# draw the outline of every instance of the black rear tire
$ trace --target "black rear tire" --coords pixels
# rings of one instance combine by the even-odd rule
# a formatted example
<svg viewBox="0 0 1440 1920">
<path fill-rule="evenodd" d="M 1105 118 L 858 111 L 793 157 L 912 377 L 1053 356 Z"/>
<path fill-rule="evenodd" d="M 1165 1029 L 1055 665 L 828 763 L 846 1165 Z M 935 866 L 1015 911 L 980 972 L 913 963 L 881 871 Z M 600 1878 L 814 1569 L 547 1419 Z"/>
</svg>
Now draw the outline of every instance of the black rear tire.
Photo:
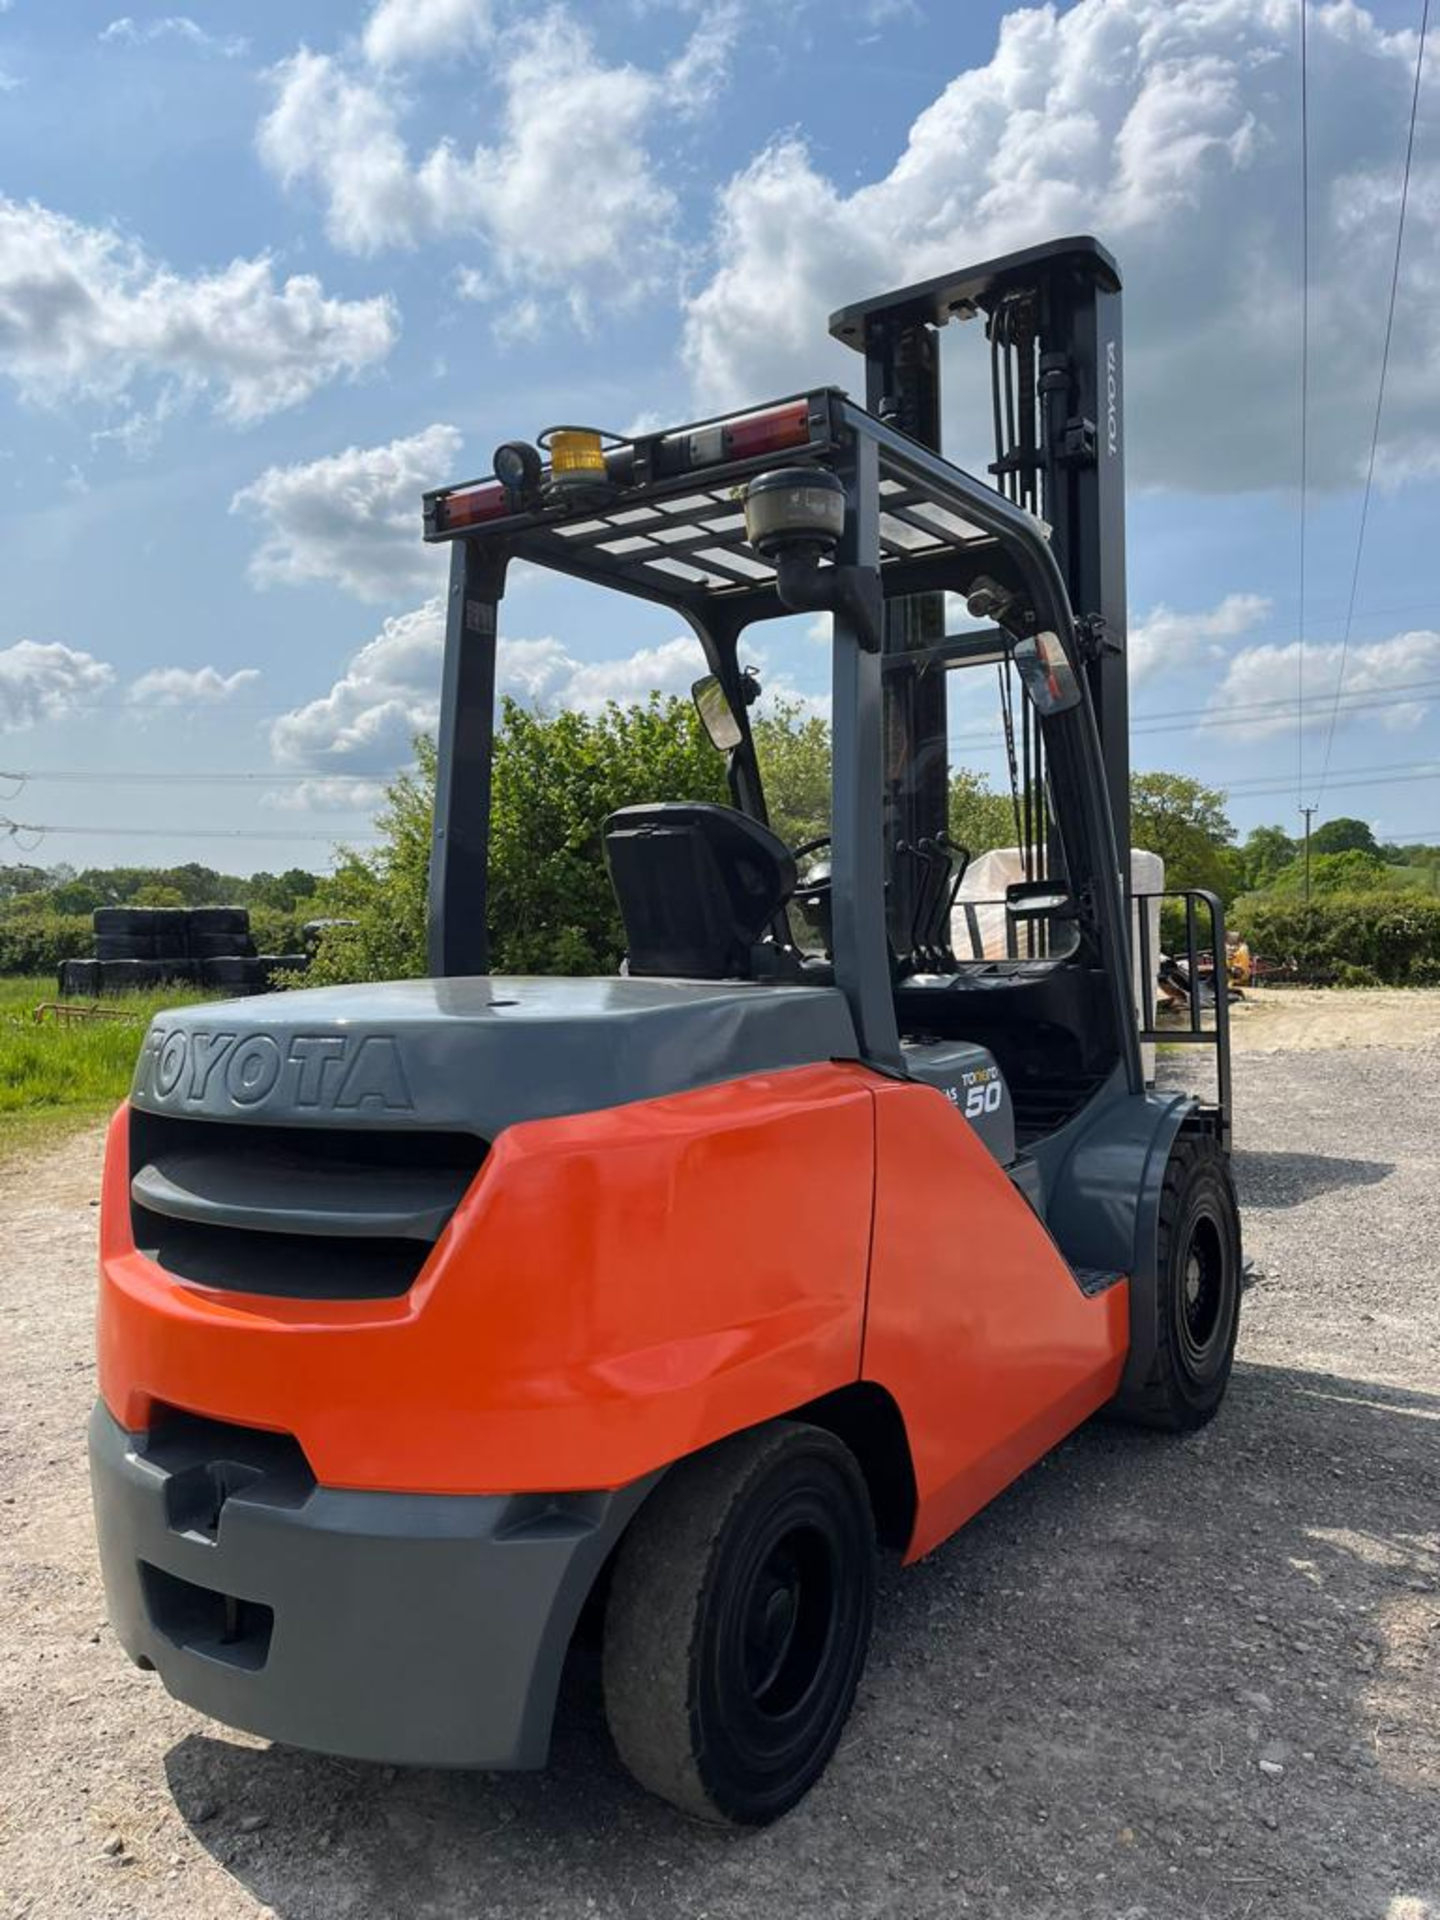
<svg viewBox="0 0 1440 1920">
<path fill-rule="evenodd" d="M 197 964 L 202 985 L 256 991 L 264 987 L 268 976 L 262 962 L 256 957 L 228 956 L 205 958 Z"/>
<path fill-rule="evenodd" d="M 1175 1141 L 1166 1168 L 1159 1209 L 1156 1279 L 1156 1349 L 1152 1369 L 1143 1383 L 1121 1394 L 1112 1410 L 1133 1423 L 1175 1432 L 1194 1430 L 1211 1420 L 1228 1388 L 1239 1324 L 1242 1260 L 1239 1211 L 1228 1159 L 1218 1142 L 1204 1134 L 1183 1134 Z"/>
<path fill-rule="evenodd" d="M 231 933 L 212 936 L 192 936 L 188 950 L 191 957 L 201 961 L 213 959 L 244 959 L 255 958 L 257 950 L 252 935 Z"/>
<path fill-rule="evenodd" d="M 137 935 L 109 934 L 97 936 L 95 943 L 95 956 L 102 961 L 142 960 L 182 960 L 188 957 L 186 942 L 181 934 L 163 932 Z"/>
<path fill-rule="evenodd" d="M 248 907 L 196 907 L 189 911 L 188 920 L 192 936 L 205 939 L 224 938 L 250 934 L 250 916 Z"/>
<path fill-rule="evenodd" d="M 187 910 L 180 908 L 105 907 L 94 910 L 92 917 L 93 930 L 97 936 L 151 937 L 168 932 L 183 939 L 189 919 Z"/>
<path fill-rule="evenodd" d="M 767 1825 L 797 1803 L 821 1775 L 841 1737 L 864 1665 L 872 1625 L 876 1576 L 875 1528 L 865 1481 L 853 1454 L 829 1432 L 797 1422 L 778 1421 L 730 1438 L 672 1469 L 636 1516 L 619 1549 L 606 1610 L 603 1671 L 607 1718 L 621 1758 L 641 1785 L 695 1817 L 717 1824 Z"/>
<path fill-rule="evenodd" d="M 171 961 L 136 959 L 102 960 L 97 963 L 100 988 L 107 995 L 129 992 L 147 991 L 156 987 L 191 981 L 194 976 L 190 963 L 182 960 Z"/>
<path fill-rule="evenodd" d="M 61 999 L 98 997 L 101 989 L 100 963 L 96 959 L 76 958 L 62 962 L 58 976 L 58 992 Z"/>
</svg>

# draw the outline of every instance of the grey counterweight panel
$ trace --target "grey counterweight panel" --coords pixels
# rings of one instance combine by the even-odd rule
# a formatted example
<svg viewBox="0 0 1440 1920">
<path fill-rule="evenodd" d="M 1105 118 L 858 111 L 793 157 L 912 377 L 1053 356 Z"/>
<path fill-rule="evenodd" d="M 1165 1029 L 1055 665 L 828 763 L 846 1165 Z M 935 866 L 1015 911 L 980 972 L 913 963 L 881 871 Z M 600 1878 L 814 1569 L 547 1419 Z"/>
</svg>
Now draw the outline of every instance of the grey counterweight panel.
<svg viewBox="0 0 1440 1920">
<path fill-rule="evenodd" d="M 152 1023 L 136 1071 L 131 1100 L 145 1112 L 282 1126 L 354 1128 L 406 1126 L 463 1130 L 489 1138 L 516 1122 L 593 1111 L 698 1088 L 748 1074 L 856 1056 L 856 1036 L 845 998 L 837 988 L 814 985 L 609 978 L 477 978 L 421 980 L 305 991 L 164 1012 Z"/>
<path fill-rule="evenodd" d="M 476 1768 L 537 1767 L 545 1762 L 561 1668 L 576 1619 L 597 1573 L 657 1475 L 608 1493 L 463 1497 L 350 1491 L 316 1486 L 293 1440 L 181 1417 L 147 1435 L 128 1434 L 97 1404 L 89 1433 L 92 1488 L 109 1619 L 130 1658 L 157 1670 L 170 1694 L 229 1725 L 301 1747 L 370 1761 Z"/>
<path fill-rule="evenodd" d="M 984 1145 L 1002 1166 L 1010 1166 L 1016 1155 L 1016 1133 L 1013 1103 L 995 1057 L 984 1047 L 964 1041 L 946 1040 L 927 1041 L 907 1040 L 901 1044 L 905 1069 L 913 1079 L 939 1090 L 971 1124 Z"/>
</svg>

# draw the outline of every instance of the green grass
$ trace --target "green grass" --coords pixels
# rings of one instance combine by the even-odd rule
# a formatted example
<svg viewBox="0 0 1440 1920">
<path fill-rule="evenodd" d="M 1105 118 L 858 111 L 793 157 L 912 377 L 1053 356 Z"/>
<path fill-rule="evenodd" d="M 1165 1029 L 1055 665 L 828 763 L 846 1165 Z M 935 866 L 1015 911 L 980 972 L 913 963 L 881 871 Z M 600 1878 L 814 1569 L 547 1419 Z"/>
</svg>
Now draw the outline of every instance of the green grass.
<svg viewBox="0 0 1440 1920">
<path fill-rule="evenodd" d="M 1429 894 L 1440 893 L 1440 868 L 1403 865 L 1386 866 L 1387 884 L 1397 890 L 1421 892 Z"/>
<path fill-rule="evenodd" d="M 123 1011 L 125 1018 L 69 1023 L 35 1019 L 36 1007 L 57 997 L 49 977 L 0 977 L 0 1156 L 28 1150 L 74 1127 L 104 1116 L 120 1102 L 129 1087 L 137 1054 L 151 1017 L 163 1008 L 202 1001 L 213 996 L 179 988 L 100 1001 L 101 1005 Z"/>
</svg>

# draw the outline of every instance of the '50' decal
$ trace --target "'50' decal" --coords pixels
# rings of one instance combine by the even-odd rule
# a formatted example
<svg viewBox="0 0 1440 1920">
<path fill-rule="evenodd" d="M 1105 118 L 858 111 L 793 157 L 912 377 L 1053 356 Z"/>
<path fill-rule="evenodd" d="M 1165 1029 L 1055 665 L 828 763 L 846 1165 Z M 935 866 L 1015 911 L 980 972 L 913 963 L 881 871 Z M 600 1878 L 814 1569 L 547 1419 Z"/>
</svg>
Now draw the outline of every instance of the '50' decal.
<svg viewBox="0 0 1440 1920">
<path fill-rule="evenodd" d="M 999 1110 L 1004 1098 L 1004 1087 L 997 1067 L 966 1073 L 963 1077 L 963 1085 L 944 1088 L 945 1097 L 965 1114 L 966 1119 L 975 1120 Z"/>
</svg>

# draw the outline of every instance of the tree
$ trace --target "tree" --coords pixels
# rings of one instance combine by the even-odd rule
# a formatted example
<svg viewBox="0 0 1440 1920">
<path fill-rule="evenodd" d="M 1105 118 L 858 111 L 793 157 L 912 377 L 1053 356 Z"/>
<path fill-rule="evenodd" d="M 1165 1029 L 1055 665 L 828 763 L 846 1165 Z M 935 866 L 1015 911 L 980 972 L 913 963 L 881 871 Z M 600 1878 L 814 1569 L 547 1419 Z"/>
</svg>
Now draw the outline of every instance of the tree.
<svg viewBox="0 0 1440 1920">
<path fill-rule="evenodd" d="M 1158 772 L 1135 775 L 1131 784 L 1131 837 L 1133 846 L 1156 853 L 1164 860 L 1166 888 L 1206 887 L 1227 900 L 1234 891 L 1236 875 L 1225 857 L 1235 834 L 1225 810 L 1225 794 L 1187 776 Z"/>
<path fill-rule="evenodd" d="M 1407 842 L 1403 843 L 1384 843 L 1380 848 L 1382 858 L 1389 864 L 1436 869 L 1440 867 L 1440 844 Z"/>
<path fill-rule="evenodd" d="M 1015 846 L 1017 838 L 1014 806 L 1010 795 L 994 792 L 983 774 L 962 766 L 951 773 L 948 809 L 948 830 L 952 838 L 975 856 L 995 848 Z"/>
<path fill-rule="evenodd" d="M 1385 864 L 1378 854 L 1352 848 L 1337 852 L 1314 852 L 1312 839 L 1309 883 L 1312 894 L 1362 893 L 1388 890 L 1389 878 Z M 1304 893 L 1306 882 L 1304 857 L 1300 856 L 1275 877 L 1267 891 L 1274 896 L 1291 896 Z"/>
<path fill-rule="evenodd" d="M 1339 854 L 1354 851 L 1378 857 L 1380 851 L 1369 824 L 1362 820 L 1342 816 L 1326 822 L 1313 831 L 1311 838 L 1311 854 Z"/>
<path fill-rule="evenodd" d="M 692 799 L 725 802 L 725 761 L 709 742 L 689 701 L 653 695 L 647 703 L 622 707 L 612 702 L 594 717 L 569 710 L 546 716 L 507 700 L 496 736 L 490 863 L 490 919 L 496 971 L 578 973 L 615 971 L 624 952 L 623 932 L 602 854 L 603 819 L 619 807 L 643 801 Z"/>
<path fill-rule="evenodd" d="M 22 896 L 33 896 L 45 892 L 50 884 L 50 879 L 44 869 L 24 864 L 0 866 L 0 903 L 8 902 Z"/>
<path fill-rule="evenodd" d="M 723 759 L 710 744 L 688 702 L 656 695 L 643 705 L 610 705 L 594 717 L 568 710 L 545 716 L 507 699 L 495 734 L 489 880 L 491 960 L 496 972 L 605 973 L 617 970 L 624 948 L 623 932 L 602 856 L 603 819 L 622 805 L 661 799 L 726 800 Z M 347 850 L 316 903 L 324 913 L 354 921 L 325 935 L 308 979 L 310 983 L 419 976 L 426 971 L 426 901 L 435 774 L 435 744 L 424 737 L 416 743 L 417 771 L 392 783 L 376 823 L 380 844 L 368 855 Z"/>
<path fill-rule="evenodd" d="M 769 712 L 751 721 L 771 827 L 792 848 L 829 832 L 831 821 L 831 745 L 829 724 L 817 714 L 806 715 L 799 703 L 778 699 Z"/>
<path fill-rule="evenodd" d="M 1297 857 L 1300 849 L 1296 840 L 1277 825 L 1253 828 L 1240 850 L 1244 890 L 1258 891 L 1268 887 L 1279 873 Z"/>
<path fill-rule="evenodd" d="M 298 907 L 311 901 L 319 884 L 318 877 L 304 870 L 290 869 L 277 876 L 264 871 L 253 874 L 244 887 L 244 898 L 250 905 L 272 909 L 281 913 L 294 913 Z"/>
<path fill-rule="evenodd" d="M 323 883 L 316 905 L 323 915 L 353 922 L 327 930 L 308 973 L 296 984 L 313 985 L 422 976 L 426 971 L 426 904 L 436 759 L 434 742 L 422 735 L 415 741 L 416 772 L 400 776 L 387 787 L 385 804 L 375 818 L 380 843 L 370 854 L 342 848 L 335 872 Z"/>
</svg>

